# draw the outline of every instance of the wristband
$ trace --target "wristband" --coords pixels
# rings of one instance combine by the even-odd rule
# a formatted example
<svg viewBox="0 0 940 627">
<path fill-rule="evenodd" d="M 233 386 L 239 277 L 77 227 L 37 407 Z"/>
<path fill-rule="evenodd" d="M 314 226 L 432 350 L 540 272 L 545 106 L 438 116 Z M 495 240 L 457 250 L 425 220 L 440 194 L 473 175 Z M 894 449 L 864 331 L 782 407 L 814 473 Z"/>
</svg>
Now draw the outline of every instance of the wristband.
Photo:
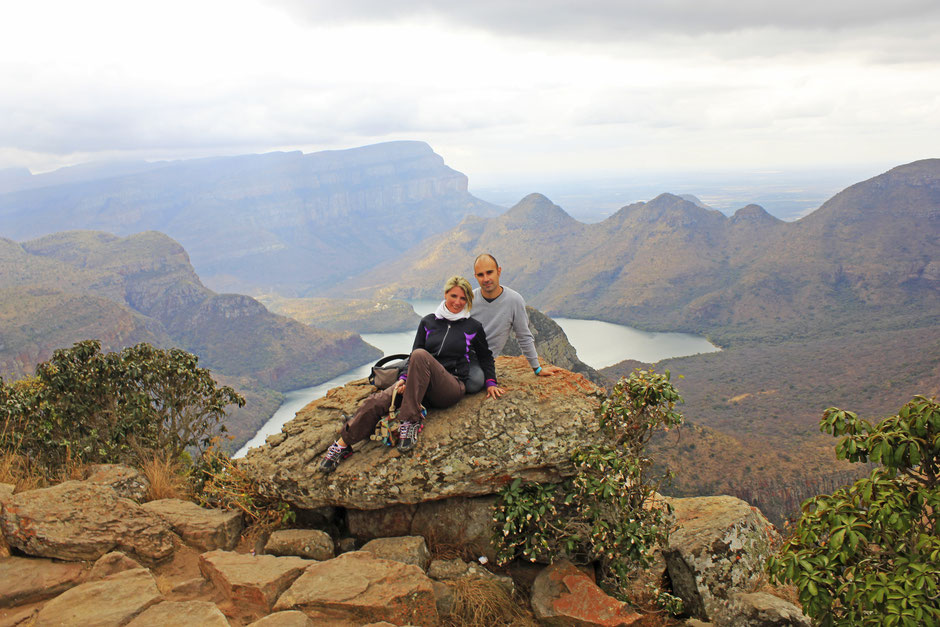
<svg viewBox="0 0 940 627">
<path fill-rule="evenodd" d="M 534 369 L 534 373 L 537 375 L 539 375 L 543 367 L 539 366 L 535 368 Z"/>
</svg>

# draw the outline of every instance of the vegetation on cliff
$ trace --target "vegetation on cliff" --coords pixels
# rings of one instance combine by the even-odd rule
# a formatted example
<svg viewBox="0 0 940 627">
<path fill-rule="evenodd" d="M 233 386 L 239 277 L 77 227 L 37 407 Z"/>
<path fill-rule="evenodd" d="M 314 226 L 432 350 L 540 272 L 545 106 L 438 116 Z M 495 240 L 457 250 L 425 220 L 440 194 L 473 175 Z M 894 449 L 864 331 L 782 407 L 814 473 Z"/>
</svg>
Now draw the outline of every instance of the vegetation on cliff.
<svg viewBox="0 0 940 627">
<path fill-rule="evenodd" d="M 844 436 L 836 448 L 837 457 L 853 462 L 880 463 L 868 476 L 832 494 L 809 498 L 803 505 L 803 514 L 793 531 L 792 536 L 768 567 L 777 581 L 797 584 L 804 612 L 824 626 L 914 626 L 940 623 L 940 500 L 940 403 L 918 395 L 893 415 L 874 425 L 851 412 L 833 408 L 826 409 L 820 424 L 822 430 L 835 436 Z"/>
<path fill-rule="evenodd" d="M 558 484 L 523 483 L 517 479 L 501 492 L 501 500 L 495 511 L 495 541 L 501 563 L 519 557 L 533 561 L 565 558 L 580 564 L 596 563 L 599 568 L 599 583 L 608 592 L 623 599 L 630 572 L 649 566 L 652 549 L 664 545 L 668 535 L 667 509 L 651 502 L 657 489 L 649 474 L 652 463 L 643 450 L 655 432 L 680 425 L 683 417 L 674 408 L 682 399 L 670 381 L 670 373 L 660 374 L 650 371 L 638 370 L 626 378 L 622 378 L 599 408 L 599 417 L 607 442 L 579 449 L 572 457 L 578 473 Z"/>
<path fill-rule="evenodd" d="M 379 356 L 379 352 L 355 335 L 317 329 L 272 313 L 251 297 L 233 294 L 216 294 L 203 285 L 190 264 L 186 251 L 176 242 L 161 233 L 149 232 L 122 238 L 107 233 L 86 231 L 59 233 L 21 244 L 0 239 L 0 375 L 8 379 L 29 376 L 37 364 L 52 357 L 53 351 L 92 337 L 100 341 L 102 349 L 116 351 L 143 342 L 163 348 L 176 347 L 198 355 L 203 365 L 212 369 L 217 379 L 244 392 L 248 405 L 237 409 L 230 417 L 235 449 L 252 436 L 276 409 L 279 392 L 315 385 Z"/>
</svg>

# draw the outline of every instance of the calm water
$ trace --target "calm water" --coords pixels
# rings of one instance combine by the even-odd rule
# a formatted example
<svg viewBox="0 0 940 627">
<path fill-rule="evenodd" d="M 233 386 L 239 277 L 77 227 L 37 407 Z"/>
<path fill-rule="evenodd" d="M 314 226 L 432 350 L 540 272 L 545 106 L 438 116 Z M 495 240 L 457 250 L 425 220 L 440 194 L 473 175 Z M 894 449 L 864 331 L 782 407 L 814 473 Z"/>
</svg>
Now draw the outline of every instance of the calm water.
<svg viewBox="0 0 940 627">
<path fill-rule="evenodd" d="M 720 350 L 702 337 L 683 333 L 661 333 L 645 332 L 627 326 L 592 320 L 556 318 L 582 361 L 595 369 L 606 367 L 627 359 L 633 359 L 652 363 L 664 359 Z M 367 377 L 373 362 L 370 362 L 319 385 L 287 392 L 284 403 L 255 436 L 236 453 L 235 457 L 242 457 L 249 448 L 261 445 L 268 436 L 278 432 L 302 408 L 311 401 L 324 396 L 329 389 L 346 384 L 350 381 Z M 391 333 L 361 334 L 364 340 L 380 349 L 385 354 L 409 352 L 414 339 L 414 331 Z M 435 310 L 440 300 L 415 300 L 410 302 L 418 314 L 422 316 Z"/>
</svg>

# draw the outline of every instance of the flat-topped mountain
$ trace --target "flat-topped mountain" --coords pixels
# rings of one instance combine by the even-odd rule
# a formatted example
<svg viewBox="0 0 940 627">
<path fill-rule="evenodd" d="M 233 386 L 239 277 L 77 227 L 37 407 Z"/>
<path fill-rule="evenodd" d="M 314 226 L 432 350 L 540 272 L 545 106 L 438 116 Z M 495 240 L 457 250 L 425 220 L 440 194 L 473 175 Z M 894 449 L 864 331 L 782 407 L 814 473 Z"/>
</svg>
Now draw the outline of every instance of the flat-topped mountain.
<svg viewBox="0 0 940 627">
<path fill-rule="evenodd" d="M 271 393 L 317 384 L 379 356 L 379 352 L 353 333 L 320 330 L 272 313 L 253 298 L 236 294 L 217 294 L 204 286 L 190 264 L 185 249 L 162 233 L 146 232 L 124 238 L 101 232 L 84 231 L 59 233 L 21 244 L 0 239 L 0 375 L 7 379 L 30 375 L 38 362 L 48 360 L 54 350 L 84 339 L 99 339 L 104 350 L 115 350 L 144 341 L 163 347 L 177 346 L 200 356 L 200 364 L 239 389 L 250 391 L 248 407 L 235 415 L 232 430 L 244 441 L 277 408 Z M 266 401 L 253 407 L 252 399 Z"/>
<path fill-rule="evenodd" d="M 783 336 L 810 333 L 814 329 L 855 322 L 870 312 L 906 319 L 904 324 L 935 314 L 940 309 L 940 160 L 926 160 L 899 167 L 841 192 L 815 212 L 794 223 L 781 222 L 755 204 L 741 208 L 731 218 L 669 193 L 624 207 L 601 223 L 582 225 L 541 195 L 530 195 L 503 215 L 488 219 L 471 219 L 341 286 L 334 291 L 379 293 L 385 296 L 419 297 L 436 289 L 448 273 L 469 272 L 474 256 L 483 250 L 494 254 L 504 268 L 503 282 L 524 294 L 528 302 L 549 314 L 596 318 L 655 329 L 706 332 L 725 342 L 741 338 L 766 338 L 768 328 Z"/>
<path fill-rule="evenodd" d="M 499 209 L 472 196 L 467 190 L 467 177 L 451 169 L 426 143 L 401 141 L 352 149 L 305 154 L 298 152 L 200 159 L 150 164 L 89 165 L 25 179 L 9 171 L 6 193 L 0 194 L 0 234 L 18 240 L 39 237 L 54 230 L 97 229 L 124 235 L 154 229 L 168 234 L 185 246 L 199 275 L 213 288 L 243 292 L 278 290 L 301 296 L 403 252 L 430 235 L 449 229 L 469 214 L 494 215 Z"/>
</svg>

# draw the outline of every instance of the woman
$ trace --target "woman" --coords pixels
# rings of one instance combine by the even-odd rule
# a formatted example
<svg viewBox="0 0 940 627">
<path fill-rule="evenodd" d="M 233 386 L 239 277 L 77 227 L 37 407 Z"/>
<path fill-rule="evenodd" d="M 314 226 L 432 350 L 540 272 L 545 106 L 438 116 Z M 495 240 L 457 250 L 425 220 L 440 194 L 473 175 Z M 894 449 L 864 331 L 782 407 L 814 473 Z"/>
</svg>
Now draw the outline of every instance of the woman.
<svg viewBox="0 0 940 627">
<path fill-rule="evenodd" d="M 407 370 L 396 384 L 385 390 L 372 395 L 362 403 L 353 417 L 345 423 L 336 442 L 329 447 L 318 470 L 325 473 L 332 472 L 341 462 L 353 453 L 352 445 L 369 437 L 382 417 L 388 412 L 394 392 L 401 398 L 399 438 L 398 448 L 403 451 L 412 450 L 423 427 L 422 403 L 441 409 L 455 405 L 465 394 L 465 384 L 469 374 L 469 363 L 471 350 L 476 353 L 484 373 L 488 397 L 497 398 L 503 393 L 497 385 L 493 355 L 489 349 L 482 324 L 469 317 L 473 296 L 472 288 L 466 278 L 453 276 L 444 284 L 444 299 L 435 312 L 422 318 L 417 331 Z"/>
</svg>

